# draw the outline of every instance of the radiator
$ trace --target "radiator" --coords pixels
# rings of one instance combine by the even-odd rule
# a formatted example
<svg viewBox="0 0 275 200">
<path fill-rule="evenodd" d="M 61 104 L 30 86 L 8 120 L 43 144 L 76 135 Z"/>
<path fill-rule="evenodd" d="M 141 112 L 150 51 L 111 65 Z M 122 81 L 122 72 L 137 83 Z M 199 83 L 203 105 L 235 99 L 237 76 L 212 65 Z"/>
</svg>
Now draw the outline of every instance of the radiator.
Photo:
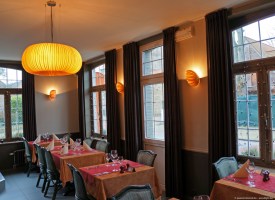
<svg viewBox="0 0 275 200">
<path fill-rule="evenodd" d="M 9 154 L 12 155 L 13 155 L 13 168 L 15 168 L 19 166 L 21 166 L 25 164 L 25 149 L 18 149 L 20 150 L 16 150 L 12 153 Z"/>
</svg>

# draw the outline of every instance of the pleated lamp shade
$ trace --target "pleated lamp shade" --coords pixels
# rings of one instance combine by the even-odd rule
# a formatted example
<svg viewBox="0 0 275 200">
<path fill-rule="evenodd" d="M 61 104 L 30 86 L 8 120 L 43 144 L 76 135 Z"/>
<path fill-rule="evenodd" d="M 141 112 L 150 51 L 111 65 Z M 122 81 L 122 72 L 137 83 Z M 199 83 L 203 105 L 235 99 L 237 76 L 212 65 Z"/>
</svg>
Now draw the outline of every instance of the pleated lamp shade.
<svg viewBox="0 0 275 200">
<path fill-rule="evenodd" d="M 60 76 L 69 75 L 77 73 L 80 69 L 82 65 L 82 59 L 80 53 L 74 48 L 63 44 L 53 43 L 37 43 L 39 44 L 34 44 L 27 47 L 23 53 L 22 58 L 22 65 L 25 70 L 26 71 L 31 74 L 45 76 Z"/>
</svg>

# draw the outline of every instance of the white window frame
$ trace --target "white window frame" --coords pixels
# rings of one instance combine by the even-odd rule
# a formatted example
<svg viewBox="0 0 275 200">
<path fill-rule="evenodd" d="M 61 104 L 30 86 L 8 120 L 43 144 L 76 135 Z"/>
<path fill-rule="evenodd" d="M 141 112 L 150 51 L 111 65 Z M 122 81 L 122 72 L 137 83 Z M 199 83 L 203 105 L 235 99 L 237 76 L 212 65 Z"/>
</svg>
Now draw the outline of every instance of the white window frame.
<svg viewBox="0 0 275 200">
<path fill-rule="evenodd" d="M 164 72 L 156 74 L 143 76 L 142 65 L 142 52 L 147 50 L 155 48 L 159 46 L 163 46 L 163 42 L 162 39 L 140 46 L 140 74 L 141 92 L 141 96 L 142 120 L 142 132 L 144 144 L 153 144 L 156 146 L 164 147 L 165 145 L 165 140 L 149 139 L 145 137 L 145 133 L 144 116 L 144 86 L 154 84 L 164 83 Z M 164 126 L 164 130 L 165 132 L 165 128 Z"/>
</svg>

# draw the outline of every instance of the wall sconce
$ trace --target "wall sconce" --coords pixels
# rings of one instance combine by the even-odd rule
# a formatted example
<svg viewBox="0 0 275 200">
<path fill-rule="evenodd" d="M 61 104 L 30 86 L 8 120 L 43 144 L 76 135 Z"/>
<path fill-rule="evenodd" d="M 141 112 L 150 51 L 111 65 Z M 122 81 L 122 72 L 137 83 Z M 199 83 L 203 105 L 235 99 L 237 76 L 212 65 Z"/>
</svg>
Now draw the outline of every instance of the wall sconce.
<svg viewBox="0 0 275 200">
<path fill-rule="evenodd" d="M 199 76 L 196 74 L 197 73 L 191 70 L 186 70 L 185 74 L 186 76 L 186 80 L 189 85 L 193 87 L 197 86 L 199 84 L 200 80 Z"/>
<path fill-rule="evenodd" d="M 122 83 L 118 82 L 116 84 L 116 88 L 119 93 L 124 94 L 124 85 Z"/>
<path fill-rule="evenodd" d="M 54 100 L 56 96 L 56 90 L 51 90 L 49 95 L 49 99 L 52 100 Z"/>
</svg>

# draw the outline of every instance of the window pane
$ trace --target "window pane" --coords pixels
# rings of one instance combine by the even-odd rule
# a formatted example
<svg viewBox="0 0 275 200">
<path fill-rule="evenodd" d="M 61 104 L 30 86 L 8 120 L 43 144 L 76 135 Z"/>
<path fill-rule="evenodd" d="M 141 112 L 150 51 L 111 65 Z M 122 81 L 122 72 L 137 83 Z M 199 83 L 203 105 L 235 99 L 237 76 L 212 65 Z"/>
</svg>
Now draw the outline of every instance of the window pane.
<svg viewBox="0 0 275 200">
<path fill-rule="evenodd" d="M 102 111 L 102 125 L 103 133 L 101 134 L 106 135 L 107 135 L 107 122 L 106 107 L 106 91 L 102 91 L 101 94 L 101 103 L 102 109 L 101 107 Z"/>
<path fill-rule="evenodd" d="M 240 27 L 239 29 L 232 31 L 232 37 L 233 47 L 241 45 L 243 45 L 243 39 L 242 30 Z"/>
<path fill-rule="evenodd" d="M 255 42 L 257 43 L 252 43 L 244 45 L 244 51 L 245 61 L 259 59 L 261 58 L 261 49 L 260 42 Z"/>
<path fill-rule="evenodd" d="M 261 20 L 232 31 L 232 43 L 233 49 L 234 63 L 265 58 L 270 57 L 274 57 L 275 55 L 275 16 L 273 16 L 262 20 Z"/>
<path fill-rule="evenodd" d="M 238 155 L 247 155 L 251 157 L 260 157 L 259 146 L 259 128 L 258 99 L 257 76 L 254 72 L 249 74 L 243 74 L 235 76 L 236 112 L 237 119 L 238 143 Z"/>
<path fill-rule="evenodd" d="M 92 107 L 91 105 L 92 111 L 92 118 L 91 116 L 92 122 L 92 130 L 94 133 L 98 133 L 99 135 L 100 131 L 100 123 L 99 108 L 100 110 L 99 103 L 99 92 L 92 92 L 92 97 L 91 95 L 92 101 L 91 101 L 92 103 Z"/>
<path fill-rule="evenodd" d="M 272 40 L 266 40 L 261 43 L 262 52 L 262 56 L 263 58 L 270 57 L 274 57 L 275 55 L 275 39 L 270 39 Z"/>
<path fill-rule="evenodd" d="M 22 95 L 20 94 L 16 95 L 10 95 L 11 112 L 11 116 L 12 132 L 12 138 L 22 137 L 23 135 L 23 126 L 22 109 Z"/>
<path fill-rule="evenodd" d="M 5 139 L 6 137 L 5 122 L 5 116 L 4 101 L 4 95 L 0 95 L 0 139 Z"/>
<path fill-rule="evenodd" d="M 143 99 L 144 105 L 144 118 L 145 134 L 145 138 L 160 140 L 164 140 L 164 100 L 163 87 L 163 83 L 158 83 L 160 84 L 152 84 L 144 86 L 144 101 Z"/>
<path fill-rule="evenodd" d="M 103 64 L 93 69 L 92 70 L 92 86 L 104 85 L 105 83 L 105 64 Z"/>
<path fill-rule="evenodd" d="M 259 31 L 258 22 L 254 22 L 256 23 L 253 23 L 243 27 L 242 30 L 243 28 L 243 40 L 244 44 L 255 42 L 260 40 L 259 33 Z"/>
<path fill-rule="evenodd" d="M 266 19 L 260 21 L 260 26 L 261 40 L 269 39 L 275 37 L 275 16 L 271 17 L 270 17 Z"/>
<path fill-rule="evenodd" d="M 162 46 L 158 46 L 160 47 L 153 48 L 142 52 L 142 75 L 144 76 L 156 74 L 161 73 L 163 73 L 163 48 Z"/>
<path fill-rule="evenodd" d="M 0 66 L 0 88 L 22 88 L 22 72 L 19 70 L 5 68 L 1 68 Z"/>
<path fill-rule="evenodd" d="M 233 48 L 234 58 L 234 63 L 241 62 L 245 61 L 244 60 L 244 51 L 243 46 L 237 46 Z"/>
</svg>

